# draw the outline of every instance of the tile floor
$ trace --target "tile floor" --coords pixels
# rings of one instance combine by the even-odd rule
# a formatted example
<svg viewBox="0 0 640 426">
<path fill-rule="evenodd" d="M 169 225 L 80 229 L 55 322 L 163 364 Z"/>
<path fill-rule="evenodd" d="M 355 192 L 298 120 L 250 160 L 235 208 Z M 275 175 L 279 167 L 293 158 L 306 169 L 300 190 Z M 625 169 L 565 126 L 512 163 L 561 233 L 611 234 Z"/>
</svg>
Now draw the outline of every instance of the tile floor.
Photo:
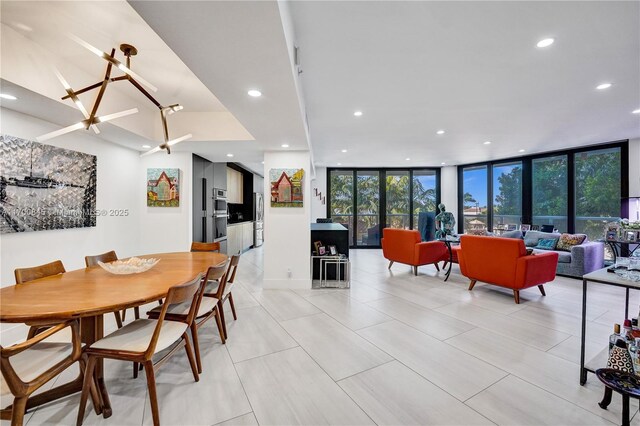
<svg viewBox="0 0 640 426">
<path fill-rule="evenodd" d="M 521 292 L 521 305 L 514 305 L 511 291 L 479 283 L 471 293 L 467 291 L 467 281 L 455 267 L 447 284 L 433 266 L 421 267 L 419 276 L 413 276 L 408 266 L 396 264 L 390 272 L 380 250 L 352 250 L 352 289 L 344 290 L 262 291 L 261 286 L 262 249 L 252 250 L 242 256 L 234 294 L 238 311 L 238 322 L 227 312 L 229 339 L 227 345 L 221 345 L 213 322 L 200 330 L 204 371 L 199 382 L 194 384 L 185 355 L 174 357 L 156 376 L 163 425 L 216 425 L 362 424 L 533 425 L 619 425 L 621 404 L 618 396 L 606 412 L 598 407 L 603 388 L 592 374 L 584 388 L 578 384 L 580 331 L 581 281 L 559 277 L 546 287 L 548 296 L 542 297 L 536 288 Z M 107 383 L 114 415 L 106 421 L 88 410 L 84 424 L 138 425 L 151 423 L 144 378 L 132 379 L 130 364 L 110 361 L 106 365 Z M 587 354 L 594 354 L 606 345 L 613 321 L 622 321 L 624 297 L 623 290 L 593 285 L 590 294 Z M 78 396 L 72 396 L 27 413 L 28 424 L 75 424 Z M 74 377 L 78 370 L 69 370 L 57 380 L 59 384 Z M 640 302 L 640 294 L 632 294 L 632 313 Z M 634 416 L 633 425 L 640 425 L 640 416 Z"/>
</svg>

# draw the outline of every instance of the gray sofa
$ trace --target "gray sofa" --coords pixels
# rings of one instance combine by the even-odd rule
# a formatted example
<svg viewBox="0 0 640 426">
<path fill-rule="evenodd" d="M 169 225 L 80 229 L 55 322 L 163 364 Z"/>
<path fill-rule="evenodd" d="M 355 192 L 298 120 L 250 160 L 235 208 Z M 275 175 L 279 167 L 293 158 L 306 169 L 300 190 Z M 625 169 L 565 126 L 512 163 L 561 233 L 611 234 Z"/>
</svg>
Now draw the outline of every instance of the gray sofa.
<svg viewBox="0 0 640 426">
<path fill-rule="evenodd" d="M 586 239 L 582 244 L 573 246 L 570 252 L 566 251 L 555 250 L 559 255 L 557 270 L 557 274 L 562 275 L 576 277 L 581 277 L 585 274 L 604 267 L 604 244 L 601 242 L 590 242 Z M 560 238 L 561 234 L 536 231 L 528 231 L 524 237 L 525 247 L 532 248 L 537 246 L 539 238 Z M 550 251 L 548 250 L 541 250 L 533 248 L 534 253 L 542 253 Z"/>
</svg>

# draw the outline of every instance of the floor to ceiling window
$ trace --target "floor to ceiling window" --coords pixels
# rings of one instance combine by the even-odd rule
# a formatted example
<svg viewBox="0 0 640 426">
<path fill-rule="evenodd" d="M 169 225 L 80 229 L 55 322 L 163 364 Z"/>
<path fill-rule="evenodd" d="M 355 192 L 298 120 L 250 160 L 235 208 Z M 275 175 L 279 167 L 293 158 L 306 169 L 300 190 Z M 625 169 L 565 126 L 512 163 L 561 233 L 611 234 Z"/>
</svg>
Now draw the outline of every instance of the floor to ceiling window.
<svg viewBox="0 0 640 426">
<path fill-rule="evenodd" d="M 628 196 L 628 140 L 589 148 L 583 148 L 546 154 L 540 154 L 509 160 L 458 167 L 459 179 L 459 217 L 463 216 L 463 223 L 459 225 L 459 232 L 488 230 L 499 234 L 507 230 L 516 229 L 523 224 L 530 224 L 536 227 L 547 226 L 562 232 L 587 234 L 590 240 L 602 239 L 605 224 L 629 215 L 621 198 Z"/>
<path fill-rule="evenodd" d="M 514 229 L 521 223 L 522 217 L 522 162 L 517 162 L 503 163 L 493 165 L 492 176 L 493 210 L 493 229 Z"/>
<path fill-rule="evenodd" d="M 410 196 L 409 171 L 388 171 L 386 174 L 386 218 L 387 227 L 403 229 L 410 229 Z"/>
<path fill-rule="evenodd" d="M 354 228 L 353 223 L 354 202 L 353 173 L 352 171 L 331 170 L 329 174 L 329 183 L 328 187 L 331 195 L 329 206 L 330 210 L 328 216 L 332 218 L 335 223 L 340 223 L 344 225 L 349 229 L 350 237 L 352 238 Z"/>
<path fill-rule="evenodd" d="M 380 246 L 380 177 L 378 171 L 356 171 L 357 178 L 356 197 L 357 212 L 356 245 L 369 246 Z"/>
<path fill-rule="evenodd" d="M 575 157 L 574 173 L 575 177 L 575 231 L 579 233 L 586 233 L 590 240 L 602 238 L 603 229 L 606 222 L 620 219 L 621 191 L 621 148 L 608 149 L 577 153 Z"/>
<path fill-rule="evenodd" d="M 567 218 L 568 212 L 568 162 L 567 155 L 553 156 L 532 159 L 532 207 L 533 217 L 532 224 L 538 226 L 549 225 L 561 232 L 567 232 L 568 228 L 568 222 Z"/>
<path fill-rule="evenodd" d="M 462 172 L 462 191 L 463 227 L 465 233 L 471 230 L 487 229 L 488 225 L 487 217 L 488 207 L 487 166 L 475 166 L 471 167 L 465 167 Z"/>
<path fill-rule="evenodd" d="M 343 224 L 350 229 L 350 243 L 352 247 L 380 247 L 383 228 L 388 227 L 403 229 L 419 229 L 420 220 L 427 224 L 427 217 L 431 219 L 428 223 L 432 224 L 440 197 L 439 181 L 440 177 L 440 169 L 379 169 L 363 168 L 361 169 L 328 169 L 327 186 L 329 188 L 327 196 L 327 214 L 334 222 Z M 423 237 L 427 238 L 427 232 L 425 228 Z"/>
<path fill-rule="evenodd" d="M 413 173 L 412 185 L 413 211 L 413 229 L 419 229 L 420 213 L 427 214 L 431 213 L 435 217 L 437 208 L 436 203 L 437 184 L 436 179 L 436 174 L 434 170 L 415 170 Z"/>
</svg>

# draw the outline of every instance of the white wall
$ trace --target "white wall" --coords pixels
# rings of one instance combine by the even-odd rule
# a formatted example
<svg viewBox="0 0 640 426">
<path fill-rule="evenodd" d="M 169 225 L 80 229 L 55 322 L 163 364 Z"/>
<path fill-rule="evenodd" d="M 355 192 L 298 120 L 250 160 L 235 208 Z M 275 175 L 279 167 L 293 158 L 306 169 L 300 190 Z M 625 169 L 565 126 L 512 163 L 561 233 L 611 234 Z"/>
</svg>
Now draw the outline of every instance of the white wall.
<svg viewBox="0 0 640 426">
<path fill-rule="evenodd" d="M 8 234 L 1 235 L 0 282 L 2 286 L 15 284 L 13 269 L 47 263 L 60 258 L 64 264 L 66 269 L 70 270 L 84 267 L 84 256 L 115 250 L 120 257 L 130 256 L 139 252 L 139 237 L 138 228 L 141 210 L 139 198 L 140 194 L 134 190 L 139 182 L 139 153 L 91 136 L 92 133 L 79 131 L 50 140 L 47 144 L 91 154 L 97 156 L 97 194 L 96 209 L 129 209 L 129 216 L 98 216 L 96 227 Z M 13 111 L 2 108 L 1 112 L 2 133 L 27 139 L 34 140 L 36 136 L 58 129 L 59 126 Z M 0 332 L 0 340 L 5 344 L 25 337 L 24 328 L 4 323 Z"/>
<path fill-rule="evenodd" d="M 441 167 L 441 203 L 445 204 L 446 210 L 454 214 L 456 221 L 456 233 L 457 231 L 457 225 L 459 220 L 458 215 L 458 182 L 457 167 L 453 166 Z"/>
<path fill-rule="evenodd" d="M 323 204 L 321 198 L 317 196 L 314 196 L 314 188 L 317 188 L 318 193 L 321 193 L 323 198 L 324 196 L 326 200 L 327 192 L 327 167 L 316 167 L 315 171 L 316 173 L 315 179 L 311 183 L 311 222 L 315 222 L 317 218 L 323 218 L 327 217 L 326 204 Z"/>
<path fill-rule="evenodd" d="M 311 163 L 309 152 L 305 151 L 296 152 L 265 152 L 264 160 L 265 180 L 264 188 L 265 198 L 265 207 L 264 232 L 265 236 L 264 251 L 264 282 L 263 287 L 267 289 L 280 288 L 311 288 L 310 271 L 310 231 L 311 209 L 310 195 L 312 195 L 309 173 Z M 270 204 L 270 192 L 269 171 L 275 168 L 290 168 L 294 169 L 303 168 L 305 172 L 304 187 L 303 186 L 304 202 L 302 208 L 272 208 Z M 291 270 L 291 277 L 287 274 Z"/>
<path fill-rule="evenodd" d="M 140 158 L 136 180 L 140 185 L 135 186 L 137 195 L 136 199 L 140 210 L 139 233 L 139 253 L 158 253 L 180 251 L 189 251 L 192 238 L 192 154 L 183 152 L 167 154 L 164 151 Z M 146 187 L 144 183 L 147 177 L 147 168 L 180 168 L 180 202 L 179 207 L 146 207 Z"/>
<path fill-rule="evenodd" d="M 191 182 L 192 178 L 191 153 L 173 153 L 169 155 L 163 152 L 141 158 L 137 152 L 103 140 L 88 132 L 78 131 L 49 140 L 47 144 L 83 152 L 97 156 L 97 210 L 128 209 L 128 216 L 98 216 L 96 227 L 8 234 L 0 235 L 0 282 L 2 286 L 14 285 L 14 268 L 38 265 L 60 259 L 68 270 L 84 268 L 84 256 L 115 250 L 119 257 L 129 257 L 137 254 L 182 251 L 189 250 L 192 233 L 191 204 Z M 181 169 L 181 197 L 180 208 L 151 208 L 146 206 L 146 168 L 170 167 Z M 61 127 L 24 114 L 2 108 L 0 112 L 2 133 L 33 140 L 38 136 Z M 0 324 L 0 343 L 6 345 L 22 339 L 27 335 L 24 325 Z M 111 322 L 113 316 L 108 315 L 106 321 Z"/>
</svg>

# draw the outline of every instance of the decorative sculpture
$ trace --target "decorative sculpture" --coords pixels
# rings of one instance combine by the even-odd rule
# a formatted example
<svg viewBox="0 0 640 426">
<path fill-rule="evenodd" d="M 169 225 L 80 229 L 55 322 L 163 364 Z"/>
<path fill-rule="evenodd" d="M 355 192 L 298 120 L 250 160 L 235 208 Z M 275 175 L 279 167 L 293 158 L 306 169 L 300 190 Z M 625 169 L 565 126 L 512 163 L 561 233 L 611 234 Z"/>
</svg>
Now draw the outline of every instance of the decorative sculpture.
<svg viewBox="0 0 640 426">
<path fill-rule="evenodd" d="M 454 215 L 450 212 L 446 211 L 446 206 L 442 203 L 438 205 L 440 212 L 435 218 L 436 222 L 436 233 L 435 235 L 437 239 L 444 238 L 448 235 L 454 234 L 454 227 L 456 222 Z"/>
</svg>

